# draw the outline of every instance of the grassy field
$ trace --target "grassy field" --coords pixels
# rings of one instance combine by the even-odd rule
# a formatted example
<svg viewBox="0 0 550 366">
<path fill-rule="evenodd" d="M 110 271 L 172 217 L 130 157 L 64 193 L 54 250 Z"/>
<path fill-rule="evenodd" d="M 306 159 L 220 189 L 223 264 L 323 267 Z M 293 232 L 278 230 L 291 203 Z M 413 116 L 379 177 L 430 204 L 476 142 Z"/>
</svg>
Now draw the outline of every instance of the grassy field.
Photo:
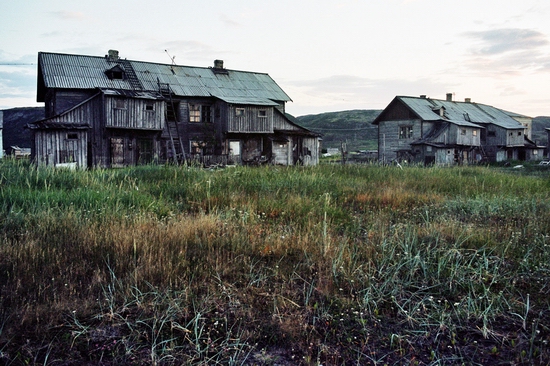
<svg viewBox="0 0 550 366">
<path fill-rule="evenodd" d="M 186 167 L 148 166 L 128 169 L 80 171 L 37 169 L 25 163 L 6 160 L 0 162 L 0 363 L 11 365 L 144 365 L 345 365 L 550 364 L 550 198 L 550 170 L 479 167 L 436 168 L 322 165 L 317 167 L 238 167 L 212 171 Z"/>
</svg>

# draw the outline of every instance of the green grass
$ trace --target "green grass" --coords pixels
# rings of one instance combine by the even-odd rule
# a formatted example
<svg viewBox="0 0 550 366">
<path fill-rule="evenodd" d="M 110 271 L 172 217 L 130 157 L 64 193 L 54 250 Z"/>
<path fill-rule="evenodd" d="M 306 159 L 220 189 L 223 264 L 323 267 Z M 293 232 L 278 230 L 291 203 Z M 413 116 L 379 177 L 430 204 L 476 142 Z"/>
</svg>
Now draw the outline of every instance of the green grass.
<svg viewBox="0 0 550 366">
<path fill-rule="evenodd" d="M 494 167 L 383 167 L 372 165 L 323 165 L 316 167 L 239 167 L 213 171 L 173 166 L 151 166 L 114 170 L 77 171 L 38 169 L 25 163 L 5 159 L 0 165 L 0 361 L 10 364 L 102 363 L 107 364 L 256 364 L 260 365 L 423 364 L 545 364 L 550 362 L 550 307 L 548 282 L 550 274 L 550 173 L 533 167 L 521 171 Z"/>
</svg>

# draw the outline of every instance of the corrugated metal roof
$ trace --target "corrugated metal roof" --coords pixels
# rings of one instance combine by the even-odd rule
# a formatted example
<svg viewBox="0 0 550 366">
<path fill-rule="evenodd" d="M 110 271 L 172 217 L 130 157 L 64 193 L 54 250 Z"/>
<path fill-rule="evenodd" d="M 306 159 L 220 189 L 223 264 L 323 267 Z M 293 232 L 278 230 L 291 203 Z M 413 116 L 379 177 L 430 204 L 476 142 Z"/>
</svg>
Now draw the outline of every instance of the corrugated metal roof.
<svg viewBox="0 0 550 366">
<path fill-rule="evenodd" d="M 450 101 L 427 98 L 423 98 L 399 96 L 397 98 L 405 104 L 424 121 L 433 121 L 444 120 L 461 126 L 480 127 L 479 124 L 486 124 L 491 123 L 509 129 L 525 129 L 522 125 L 508 114 L 501 110 L 491 106 L 475 103 Z M 442 106 L 444 109 L 444 116 L 440 117 L 439 110 Z"/>
<path fill-rule="evenodd" d="M 99 88 L 104 89 L 135 90 L 129 80 L 110 80 L 104 72 L 118 64 L 124 68 L 124 64 L 131 66 L 142 86 L 144 91 L 159 91 L 159 83 L 168 84 L 173 93 L 178 96 L 206 97 L 215 96 L 219 98 L 240 98 L 289 102 L 290 98 L 268 74 L 224 69 L 224 73 L 215 73 L 211 68 L 183 66 L 126 60 L 116 61 L 103 57 L 50 53 L 40 52 L 38 56 L 39 74 L 43 79 L 45 88 L 94 89 Z"/>
</svg>

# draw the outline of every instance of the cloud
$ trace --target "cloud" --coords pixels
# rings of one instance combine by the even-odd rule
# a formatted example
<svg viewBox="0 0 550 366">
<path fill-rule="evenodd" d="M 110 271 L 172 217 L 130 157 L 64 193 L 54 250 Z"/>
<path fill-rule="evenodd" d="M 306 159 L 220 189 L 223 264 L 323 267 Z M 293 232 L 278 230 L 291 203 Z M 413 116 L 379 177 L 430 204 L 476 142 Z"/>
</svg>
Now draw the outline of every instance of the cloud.
<svg viewBox="0 0 550 366">
<path fill-rule="evenodd" d="M 503 29 L 497 29 L 475 32 L 467 32 L 463 34 L 467 37 L 476 40 L 480 43 L 472 49 L 472 53 L 480 55 L 496 55 L 512 51 L 535 50 L 549 44 L 548 38 L 544 34 L 534 30 L 513 28 L 505 28 Z"/>
<path fill-rule="evenodd" d="M 484 31 L 463 33 L 464 37 L 471 39 L 474 43 L 465 58 L 458 67 L 466 74 L 502 79 L 507 77 L 520 75 L 531 72 L 550 72 L 550 55 L 546 49 L 550 42 L 545 34 L 530 29 L 504 28 Z"/>
<path fill-rule="evenodd" d="M 84 13 L 76 11 L 58 11 L 54 12 L 51 12 L 51 14 L 60 19 L 65 20 L 81 20 L 85 18 L 85 17 Z"/>
<path fill-rule="evenodd" d="M 285 82 L 283 87 L 292 97 L 294 102 L 288 105 L 289 110 L 296 115 L 318 113 L 329 111 L 352 109 L 362 108 L 367 109 L 384 109 L 396 95 L 431 95 L 435 98 L 444 98 L 447 90 L 454 86 L 444 84 L 435 79 L 425 78 L 413 80 L 391 79 L 374 79 L 351 75 L 333 75 L 323 78 L 308 80 L 297 80 Z"/>
<path fill-rule="evenodd" d="M 220 17 L 220 21 L 227 26 L 234 28 L 237 28 L 242 26 L 242 24 L 238 22 L 224 14 L 223 13 Z"/>
</svg>

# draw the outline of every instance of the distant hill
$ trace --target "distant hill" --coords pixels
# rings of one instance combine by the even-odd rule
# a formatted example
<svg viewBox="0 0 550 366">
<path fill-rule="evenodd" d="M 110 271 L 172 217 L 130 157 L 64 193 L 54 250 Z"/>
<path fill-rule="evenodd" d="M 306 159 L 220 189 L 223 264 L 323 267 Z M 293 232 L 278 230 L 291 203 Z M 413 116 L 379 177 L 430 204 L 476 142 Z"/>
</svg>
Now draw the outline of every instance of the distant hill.
<svg viewBox="0 0 550 366">
<path fill-rule="evenodd" d="M 23 107 L 21 108 L 15 108 L 3 110 L 3 130 L 2 134 L 3 140 L 3 146 L 4 150 L 8 150 L 12 146 L 17 146 L 23 148 L 30 148 L 32 135 L 30 130 L 24 128 L 27 124 L 44 118 L 45 112 L 43 107 Z"/>
<path fill-rule="evenodd" d="M 550 117 L 546 116 L 540 116 L 533 118 L 532 126 L 532 140 L 537 142 L 537 144 L 545 146 L 548 144 L 548 139 L 547 135 L 546 128 L 550 128 Z"/>
<path fill-rule="evenodd" d="M 322 148 L 339 148 L 342 142 L 346 142 L 348 151 L 365 150 L 377 149 L 378 134 L 377 126 L 371 124 L 374 120 L 381 112 L 381 110 L 347 110 L 349 111 L 330 112 L 319 114 L 296 117 L 297 123 L 302 126 L 316 132 L 323 134 Z"/>
<path fill-rule="evenodd" d="M 331 112 L 320 114 L 295 117 L 296 122 L 300 125 L 309 129 L 323 134 L 322 148 L 340 148 L 341 142 L 347 142 L 348 151 L 365 150 L 377 149 L 377 126 L 372 125 L 372 121 L 381 113 L 381 110 L 351 110 L 347 111 Z M 532 140 L 537 142 L 537 144 L 545 146 L 548 144 L 548 140 L 546 128 L 550 128 L 550 116 L 540 116 L 533 118 L 532 126 Z"/>
</svg>

